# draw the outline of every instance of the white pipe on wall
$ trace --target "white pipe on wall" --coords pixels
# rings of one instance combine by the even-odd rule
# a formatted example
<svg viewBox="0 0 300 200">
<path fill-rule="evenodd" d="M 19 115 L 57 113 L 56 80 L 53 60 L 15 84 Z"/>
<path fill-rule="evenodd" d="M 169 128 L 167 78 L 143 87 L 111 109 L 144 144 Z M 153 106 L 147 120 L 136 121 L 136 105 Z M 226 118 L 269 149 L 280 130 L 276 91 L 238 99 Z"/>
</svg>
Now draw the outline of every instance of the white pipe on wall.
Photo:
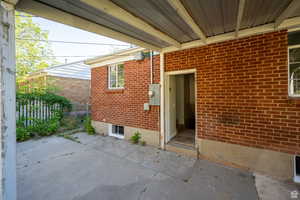
<svg viewBox="0 0 300 200">
<path fill-rule="evenodd" d="M 150 83 L 153 84 L 153 52 L 151 49 L 150 54 Z"/>
<path fill-rule="evenodd" d="M 165 85 L 164 72 L 164 53 L 160 53 L 160 87 L 161 85 L 160 92 L 160 138 L 160 145 L 161 149 L 165 149 L 165 110 L 164 93 Z"/>
</svg>

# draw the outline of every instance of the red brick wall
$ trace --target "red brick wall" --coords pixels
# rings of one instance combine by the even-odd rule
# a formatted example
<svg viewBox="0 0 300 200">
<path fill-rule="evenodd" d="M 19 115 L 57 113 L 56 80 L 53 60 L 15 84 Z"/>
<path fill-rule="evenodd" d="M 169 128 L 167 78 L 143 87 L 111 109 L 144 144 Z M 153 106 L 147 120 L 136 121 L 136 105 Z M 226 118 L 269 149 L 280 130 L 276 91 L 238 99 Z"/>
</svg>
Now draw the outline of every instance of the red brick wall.
<svg viewBox="0 0 300 200">
<path fill-rule="evenodd" d="M 108 90 L 108 73 L 107 66 L 94 68 L 92 70 L 92 113 L 92 120 L 101 121 L 114 124 L 142 128 L 152 130 L 159 130 L 159 106 L 150 106 L 150 111 L 144 111 L 143 104 L 149 102 L 148 97 L 148 89 L 150 82 L 150 63 L 148 58 L 142 61 L 129 61 L 124 63 L 125 90 Z M 154 56 L 154 83 L 159 83 L 159 56 Z"/>
<path fill-rule="evenodd" d="M 198 137 L 208 139 L 249 146 L 254 147 L 263 148 L 290 153 L 300 153 L 300 99 L 288 98 L 287 31 L 277 31 L 279 32 L 268 33 L 196 48 L 167 53 L 165 59 L 166 71 L 179 70 L 197 68 L 196 84 L 197 82 L 197 121 Z"/>
</svg>

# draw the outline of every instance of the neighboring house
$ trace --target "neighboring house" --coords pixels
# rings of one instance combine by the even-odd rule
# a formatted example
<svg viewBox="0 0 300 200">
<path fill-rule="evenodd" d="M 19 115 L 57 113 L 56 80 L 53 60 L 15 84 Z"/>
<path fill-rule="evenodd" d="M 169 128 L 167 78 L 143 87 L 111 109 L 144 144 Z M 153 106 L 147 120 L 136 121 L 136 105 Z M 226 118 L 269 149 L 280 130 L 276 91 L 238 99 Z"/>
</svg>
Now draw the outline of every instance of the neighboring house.
<svg viewBox="0 0 300 200">
<path fill-rule="evenodd" d="M 91 80 L 90 70 L 89 66 L 84 64 L 82 60 L 78 62 L 75 62 L 66 64 L 49 67 L 36 72 L 29 75 L 26 80 L 22 82 L 22 85 L 26 85 L 30 88 L 31 87 L 35 87 L 36 83 L 41 84 L 48 85 L 49 87 L 54 89 L 54 93 L 65 97 L 71 101 L 73 106 L 73 111 L 86 111 L 88 108 L 90 96 L 90 78 Z"/>
<path fill-rule="evenodd" d="M 289 32 L 281 30 L 207 45 L 164 53 L 164 72 L 160 72 L 160 55 L 149 56 L 149 51 L 139 48 L 132 49 L 114 54 L 95 58 L 86 61 L 91 67 L 91 101 L 92 123 L 98 133 L 128 139 L 136 132 L 141 133 L 143 139 L 149 144 L 157 146 L 163 146 L 167 149 L 197 152 L 203 157 L 223 163 L 246 168 L 288 180 L 294 176 L 294 171 L 299 169 L 296 165 L 299 161 L 294 160 L 294 155 L 300 154 L 300 102 L 299 98 L 300 48 L 300 32 Z M 165 80 L 162 85 L 158 85 L 162 76 Z M 160 108 L 165 110 L 160 116 Z M 139 52 L 144 52 L 144 59 Z M 160 98 L 160 91 L 165 91 Z M 164 121 L 164 127 L 159 126 Z M 164 102 L 156 101 L 160 99 Z"/>
</svg>

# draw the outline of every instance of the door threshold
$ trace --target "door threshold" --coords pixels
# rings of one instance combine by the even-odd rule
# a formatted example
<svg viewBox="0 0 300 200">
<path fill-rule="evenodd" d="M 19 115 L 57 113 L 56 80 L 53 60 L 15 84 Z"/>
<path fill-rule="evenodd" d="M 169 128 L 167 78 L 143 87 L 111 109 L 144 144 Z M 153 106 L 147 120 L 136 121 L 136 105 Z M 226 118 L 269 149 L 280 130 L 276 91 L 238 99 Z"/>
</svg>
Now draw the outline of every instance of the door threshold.
<svg viewBox="0 0 300 200">
<path fill-rule="evenodd" d="M 170 143 L 166 144 L 166 150 L 168 151 L 175 152 L 179 154 L 182 154 L 183 155 L 192 157 L 197 158 L 197 150 L 194 146 L 184 145 L 179 143 L 173 142 L 168 142 Z"/>
<path fill-rule="evenodd" d="M 176 146 L 181 148 L 188 149 L 192 150 L 195 149 L 195 144 L 193 143 L 186 143 L 174 140 L 170 140 L 172 141 L 168 142 L 169 145 Z"/>
</svg>

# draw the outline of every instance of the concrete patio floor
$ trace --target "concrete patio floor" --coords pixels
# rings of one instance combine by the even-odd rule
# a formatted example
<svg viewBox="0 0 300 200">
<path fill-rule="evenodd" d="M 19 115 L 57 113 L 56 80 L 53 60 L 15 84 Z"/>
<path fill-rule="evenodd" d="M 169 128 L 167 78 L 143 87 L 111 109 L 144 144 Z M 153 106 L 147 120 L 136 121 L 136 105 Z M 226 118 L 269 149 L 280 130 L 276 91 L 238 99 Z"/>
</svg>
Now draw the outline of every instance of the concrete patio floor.
<svg viewBox="0 0 300 200">
<path fill-rule="evenodd" d="M 116 200 L 162 200 L 166 199 L 175 200 L 194 200 L 235 199 L 252 200 L 259 199 L 255 183 L 255 178 L 251 173 L 240 170 L 222 166 L 205 160 L 198 160 L 188 157 L 182 156 L 172 152 L 162 151 L 153 147 L 134 145 L 126 141 L 110 137 L 96 136 L 90 136 L 85 133 L 76 134 L 81 144 L 61 137 L 54 136 L 46 138 L 24 142 L 17 145 L 18 200 Z M 264 184 L 271 180 L 260 175 L 260 193 L 264 194 L 266 199 L 270 198 L 268 187 Z M 289 191 L 285 191 L 282 198 L 289 197 Z M 273 192 L 271 198 L 276 199 Z M 293 191 L 294 187 L 289 189 Z"/>
</svg>

